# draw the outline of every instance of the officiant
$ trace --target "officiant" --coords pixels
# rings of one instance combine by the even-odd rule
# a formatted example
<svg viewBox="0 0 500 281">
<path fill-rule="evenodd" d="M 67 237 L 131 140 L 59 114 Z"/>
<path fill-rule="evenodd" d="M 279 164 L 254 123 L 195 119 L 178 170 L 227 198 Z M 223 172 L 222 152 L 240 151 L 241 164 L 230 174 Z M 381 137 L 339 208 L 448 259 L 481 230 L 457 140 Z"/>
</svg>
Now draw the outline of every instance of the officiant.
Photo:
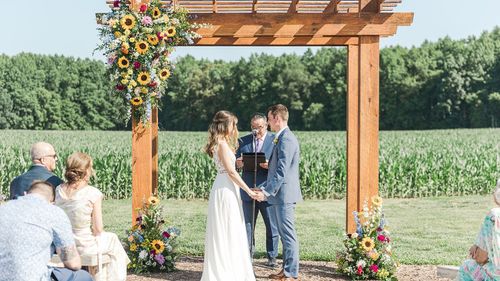
<svg viewBox="0 0 500 281">
<path fill-rule="evenodd" d="M 236 165 L 238 169 L 243 169 L 242 178 L 248 186 L 252 188 L 261 184 L 267 179 L 268 171 L 268 167 L 266 162 L 257 165 L 257 172 L 255 176 L 254 171 L 248 171 L 244 166 L 243 155 L 248 158 L 253 153 L 258 152 L 263 152 L 267 161 L 273 152 L 273 144 L 274 135 L 267 130 L 268 127 L 267 118 L 264 114 L 254 114 L 251 119 L 251 125 L 252 133 L 239 139 L 239 147 L 236 153 Z M 244 192 L 241 193 L 242 204 L 250 252 L 253 258 L 255 247 L 255 238 L 254 234 L 256 221 L 259 213 L 261 214 L 266 228 L 266 238 L 267 266 L 272 267 L 276 267 L 276 258 L 278 254 L 278 246 L 279 236 L 277 227 L 275 222 L 270 219 L 269 212 L 270 205 L 266 202 L 261 202 L 255 201 Z"/>
</svg>

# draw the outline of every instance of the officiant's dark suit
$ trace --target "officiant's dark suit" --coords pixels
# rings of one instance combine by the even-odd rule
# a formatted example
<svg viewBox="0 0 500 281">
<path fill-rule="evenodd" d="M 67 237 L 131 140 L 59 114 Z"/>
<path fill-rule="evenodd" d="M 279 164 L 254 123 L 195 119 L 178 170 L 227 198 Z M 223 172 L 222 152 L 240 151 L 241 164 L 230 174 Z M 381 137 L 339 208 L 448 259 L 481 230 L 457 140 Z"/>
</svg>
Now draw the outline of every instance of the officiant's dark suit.
<svg viewBox="0 0 500 281">
<path fill-rule="evenodd" d="M 279 236 L 277 227 L 275 221 L 270 219 L 269 212 L 270 205 L 266 202 L 261 202 L 255 201 L 254 226 L 259 212 L 260 212 L 264 221 L 266 229 L 266 249 L 268 261 L 267 266 L 275 266 L 278 250 Z M 253 200 L 243 191 L 241 195 L 243 209 L 247 234 L 251 253 L 255 250 L 254 234 L 252 228 L 252 222 Z M 262 128 L 258 128 L 265 134 L 262 138 L 259 138 L 259 142 L 257 145 L 257 152 L 264 152 L 267 160 L 269 160 L 273 150 L 273 146 L 274 134 L 267 132 L 267 122 L 264 122 L 265 126 Z M 243 153 L 248 153 L 255 152 L 255 145 L 253 135 L 249 134 L 239 139 L 239 147 L 236 153 L 237 158 L 241 157 Z M 255 186 L 258 186 L 267 180 L 268 170 L 259 166 L 257 174 Z M 247 185 L 252 189 L 254 186 L 254 172 L 244 172 L 242 174 L 242 178 Z M 256 118 L 265 118 L 262 120 L 267 121 L 267 117 L 258 115 L 252 118 L 253 121 Z"/>
</svg>

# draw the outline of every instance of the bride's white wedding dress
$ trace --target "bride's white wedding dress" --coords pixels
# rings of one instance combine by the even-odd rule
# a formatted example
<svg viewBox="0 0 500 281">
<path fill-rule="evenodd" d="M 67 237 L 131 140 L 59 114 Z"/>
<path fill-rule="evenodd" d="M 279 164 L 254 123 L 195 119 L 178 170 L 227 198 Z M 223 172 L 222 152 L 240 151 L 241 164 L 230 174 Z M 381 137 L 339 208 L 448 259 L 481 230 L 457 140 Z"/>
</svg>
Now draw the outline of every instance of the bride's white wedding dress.
<svg viewBox="0 0 500 281">
<path fill-rule="evenodd" d="M 218 171 L 217 175 L 212 187 L 209 198 L 205 244 L 204 263 L 203 270 L 202 281 L 255 281 L 254 271 L 252 267 L 244 223 L 244 218 L 241 203 L 240 192 L 239 187 L 235 185 L 228 175 L 221 162 L 218 158 L 217 151 L 218 147 L 216 145 L 214 153 L 214 161 Z M 229 154 L 226 156 L 231 158 L 234 166 L 235 160 L 235 154 Z"/>
</svg>

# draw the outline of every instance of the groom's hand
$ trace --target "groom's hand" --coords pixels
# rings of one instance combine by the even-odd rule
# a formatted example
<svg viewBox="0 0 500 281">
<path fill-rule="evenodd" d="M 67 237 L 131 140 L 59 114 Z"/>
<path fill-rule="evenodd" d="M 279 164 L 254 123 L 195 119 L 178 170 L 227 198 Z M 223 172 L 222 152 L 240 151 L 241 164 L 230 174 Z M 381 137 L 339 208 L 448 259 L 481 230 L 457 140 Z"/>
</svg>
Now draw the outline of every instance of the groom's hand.
<svg viewBox="0 0 500 281">
<path fill-rule="evenodd" d="M 259 189 L 260 190 L 256 191 L 257 194 L 254 199 L 260 202 L 268 200 L 267 199 L 267 198 L 261 190 Z"/>
</svg>

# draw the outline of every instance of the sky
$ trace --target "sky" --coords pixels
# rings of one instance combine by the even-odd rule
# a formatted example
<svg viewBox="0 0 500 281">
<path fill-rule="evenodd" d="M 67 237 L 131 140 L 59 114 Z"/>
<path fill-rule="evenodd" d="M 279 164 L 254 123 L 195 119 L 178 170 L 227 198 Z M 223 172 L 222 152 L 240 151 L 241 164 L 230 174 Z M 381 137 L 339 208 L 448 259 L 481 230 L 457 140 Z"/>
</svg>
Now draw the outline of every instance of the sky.
<svg viewBox="0 0 500 281">
<path fill-rule="evenodd" d="M 0 0 L 2 7 L 0 14 L 0 54 L 14 55 L 23 52 L 30 52 L 40 54 L 56 54 L 81 58 L 104 59 L 100 53 L 93 54 L 93 50 L 99 42 L 95 13 L 110 11 L 103 0 L 23 0 L 21 5 L 18 1 Z M 496 26 L 500 26 L 500 0 L 479 0 L 475 1 L 461 0 L 402 0 L 402 4 L 396 8 L 396 12 L 415 12 L 413 25 L 409 27 L 400 27 L 396 35 L 388 38 L 381 38 L 381 48 L 396 45 L 408 47 L 420 45 L 425 40 L 434 41 L 445 36 L 455 39 L 460 39 L 492 30 Z M 253 53 L 266 53 L 274 55 L 279 55 L 285 53 L 303 53 L 308 47 L 178 47 L 173 57 L 184 56 L 189 54 L 197 58 L 232 60 L 249 57 Z"/>
</svg>

